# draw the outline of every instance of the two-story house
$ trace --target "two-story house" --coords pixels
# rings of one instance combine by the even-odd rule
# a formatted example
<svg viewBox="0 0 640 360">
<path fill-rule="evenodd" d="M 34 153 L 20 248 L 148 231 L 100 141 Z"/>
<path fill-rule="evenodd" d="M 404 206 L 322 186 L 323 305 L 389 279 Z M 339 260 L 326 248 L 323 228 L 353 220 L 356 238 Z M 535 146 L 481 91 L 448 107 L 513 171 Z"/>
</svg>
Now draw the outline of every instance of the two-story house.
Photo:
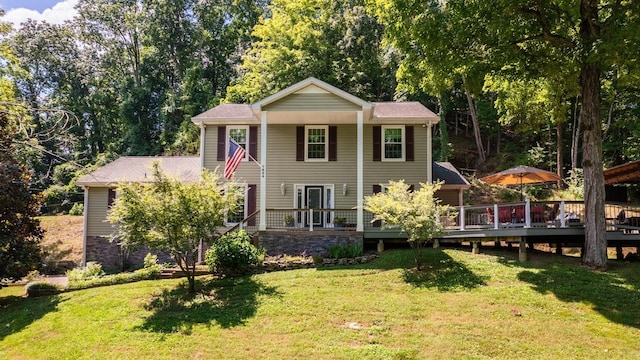
<svg viewBox="0 0 640 360">
<path fill-rule="evenodd" d="M 395 232 L 384 232 L 362 208 L 364 196 L 383 191 L 390 180 L 404 179 L 408 185 L 441 180 L 445 182 L 437 197 L 454 206 L 462 203 L 462 191 L 470 186 L 451 164 L 432 162 L 432 127 L 440 121 L 438 116 L 418 102 L 367 102 L 315 78 L 309 78 L 253 104 L 222 104 L 191 119 L 201 131 L 200 157 L 122 158 L 80 179 L 77 183 L 85 188 L 85 261 L 100 261 L 106 254 L 106 237 L 112 226 L 103 222 L 115 186 L 121 181 L 144 181 L 152 160 L 159 160 L 164 170 L 186 181 L 193 181 L 201 168 L 211 169 L 224 168 L 230 137 L 246 150 L 246 155 L 234 174 L 235 179 L 246 188 L 244 205 L 240 213 L 227 215 L 230 225 L 236 224 L 257 233 L 259 244 L 269 252 L 320 253 L 332 244 L 341 242 L 356 243 L 389 236 L 403 236 Z"/>
</svg>

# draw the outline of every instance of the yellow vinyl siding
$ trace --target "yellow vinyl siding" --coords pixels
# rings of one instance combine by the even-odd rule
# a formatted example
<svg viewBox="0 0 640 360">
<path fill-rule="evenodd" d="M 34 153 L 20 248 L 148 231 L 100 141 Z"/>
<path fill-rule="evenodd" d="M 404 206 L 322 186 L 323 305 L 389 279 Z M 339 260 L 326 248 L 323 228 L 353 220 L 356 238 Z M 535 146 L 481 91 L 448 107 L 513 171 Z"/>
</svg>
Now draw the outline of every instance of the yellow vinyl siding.
<svg viewBox="0 0 640 360">
<path fill-rule="evenodd" d="M 296 161 L 296 126 L 288 125 L 270 125 L 268 129 L 268 157 L 267 178 L 267 208 L 285 208 L 294 206 L 294 184 L 323 185 L 335 185 L 334 204 L 335 208 L 353 208 L 356 202 L 356 125 L 337 125 L 337 161 L 312 162 Z M 347 196 L 342 195 L 342 185 L 347 182 Z M 280 186 L 285 182 L 286 194 L 282 196 Z"/>
<path fill-rule="evenodd" d="M 356 111 L 361 110 L 361 106 L 355 104 L 333 94 L 327 93 L 296 93 L 274 102 L 263 107 L 262 111 L 327 111 L 328 109 L 332 111 Z"/>
<path fill-rule="evenodd" d="M 404 179 L 407 184 L 418 186 L 419 182 L 427 182 L 427 129 L 419 125 L 414 125 L 414 161 L 373 161 L 373 125 L 365 125 L 364 130 L 364 192 L 365 196 L 371 194 L 373 189 L 373 185 L 380 184 L 385 184 L 392 180 L 400 180 Z"/>
<path fill-rule="evenodd" d="M 104 187 L 88 188 L 88 197 L 89 197 L 87 213 L 87 236 L 108 236 L 112 233 L 114 229 L 112 225 L 106 221 L 108 206 L 108 188 Z"/>
<path fill-rule="evenodd" d="M 345 124 L 337 125 L 337 161 L 315 162 L 296 161 L 296 125 L 275 124 L 268 127 L 267 186 L 267 208 L 289 208 L 294 206 L 294 184 L 325 185 L 334 184 L 334 207 L 339 208 L 351 208 L 356 206 L 356 166 L 357 136 L 355 124 Z M 364 125 L 364 195 L 371 195 L 374 184 L 387 183 L 391 180 L 404 179 L 406 183 L 415 185 L 426 180 L 427 153 L 426 148 L 426 129 L 418 125 L 414 125 L 414 161 L 389 162 L 373 161 L 372 145 L 373 125 Z M 217 161 L 217 137 L 218 131 L 216 126 L 207 126 L 205 132 L 205 168 L 215 169 L 217 165 L 222 173 L 225 161 Z M 240 163 L 234 177 L 240 182 L 258 185 L 256 201 L 259 205 L 260 168 L 254 161 Z M 342 186 L 347 183 L 347 194 L 342 196 Z M 285 196 L 281 192 L 281 183 L 285 183 Z M 258 132 L 258 153 L 259 153 L 261 136 Z M 261 161 L 259 154 L 256 160 Z"/>
</svg>

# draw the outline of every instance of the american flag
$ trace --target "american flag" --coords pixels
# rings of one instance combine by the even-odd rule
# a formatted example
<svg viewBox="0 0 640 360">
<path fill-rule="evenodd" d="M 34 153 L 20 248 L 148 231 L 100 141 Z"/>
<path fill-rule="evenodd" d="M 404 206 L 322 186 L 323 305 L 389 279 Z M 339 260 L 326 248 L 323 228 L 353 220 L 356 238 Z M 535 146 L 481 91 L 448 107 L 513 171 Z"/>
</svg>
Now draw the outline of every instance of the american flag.
<svg viewBox="0 0 640 360">
<path fill-rule="evenodd" d="M 229 139 L 229 147 L 227 156 L 225 164 L 224 175 L 226 179 L 230 179 L 242 160 L 245 158 L 246 151 L 239 145 L 231 139 Z"/>
</svg>

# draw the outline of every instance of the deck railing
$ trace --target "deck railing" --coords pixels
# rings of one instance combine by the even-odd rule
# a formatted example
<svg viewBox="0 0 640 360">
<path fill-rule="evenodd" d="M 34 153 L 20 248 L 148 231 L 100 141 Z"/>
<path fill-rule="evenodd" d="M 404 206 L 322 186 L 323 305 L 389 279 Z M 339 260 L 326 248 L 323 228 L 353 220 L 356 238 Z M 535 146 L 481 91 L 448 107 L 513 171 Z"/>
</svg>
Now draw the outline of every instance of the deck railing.
<svg viewBox="0 0 640 360">
<path fill-rule="evenodd" d="M 584 226 L 585 212 L 584 202 L 578 201 L 554 201 L 536 202 L 527 200 L 523 202 L 477 205 L 469 205 L 455 208 L 457 215 L 452 219 L 442 218 L 448 231 L 458 231 L 482 229 L 534 228 L 538 227 L 555 228 L 580 227 Z M 286 209 L 266 209 L 266 230 L 287 230 L 310 231 L 324 230 L 347 231 L 355 231 L 357 223 L 357 211 L 353 209 L 303 209 L 290 208 Z M 606 203 L 605 208 L 606 225 L 608 231 L 623 231 L 629 233 L 640 233 L 640 208 L 621 203 Z M 257 211 L 233 227 L 229 231 L 244 229 L 251 233 L 258 232 L 259 211 Z M 364 231 L 387 229 L 372 221 L 373 215 L 365 210 L 364 215 Z"/>
</svg>

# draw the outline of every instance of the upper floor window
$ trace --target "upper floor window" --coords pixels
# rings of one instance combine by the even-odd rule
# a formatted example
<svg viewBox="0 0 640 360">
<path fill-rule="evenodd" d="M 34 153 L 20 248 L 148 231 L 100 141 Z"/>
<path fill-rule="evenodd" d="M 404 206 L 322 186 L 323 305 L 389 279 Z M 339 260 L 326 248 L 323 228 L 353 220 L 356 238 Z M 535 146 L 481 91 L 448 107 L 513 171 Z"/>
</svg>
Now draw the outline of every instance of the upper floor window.
<svg viewBox="0 0 640 360">
<path fill-rule="evenodd" d="M 382 126 L 382 160 L 397 161 L 403 161 L 405 158 L 405 137 L 404 126 Z"/>
<path fill-rule="evenodd" d="M 314 161 L 328 161 L 328 126 L 305 126 L 305 160 Z"/>
<path fill-rule="evenodd" d="M 227 134 L 227 139 L 232 139 L 246 151 L 245 157 L 245 161 L 248 157 L 249 126 L 226 126 Z M 226 143 L 227 148 L 226 150 L 228 153 L 228 140 Z"/>
</svg>

